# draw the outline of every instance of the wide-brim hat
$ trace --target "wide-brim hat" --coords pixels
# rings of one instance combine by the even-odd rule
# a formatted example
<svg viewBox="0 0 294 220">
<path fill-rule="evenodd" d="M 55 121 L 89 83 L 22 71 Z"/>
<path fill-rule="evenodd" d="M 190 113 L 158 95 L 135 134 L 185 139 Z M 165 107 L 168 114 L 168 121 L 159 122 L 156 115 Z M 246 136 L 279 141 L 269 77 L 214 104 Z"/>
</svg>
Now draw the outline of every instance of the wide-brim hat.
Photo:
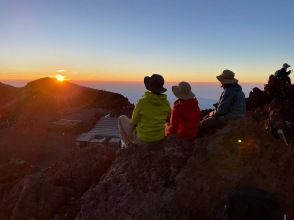
<svg viewBox="0 0 294 220">
<path fill-rule="evenodd" d="M 181 82 L 177 85 L 179 86 L 172 86 L 172 91 L 177 98 L 185 100 L 191 99 L 195 98 L 195 94 L 191 91 L 191 87 L 189 83 L 185 82 Z"/>
<path fill-rule="evenodd" d="M 235 79 L 235 73 L 230 70 L 224 70 L 220 75 L 216 77 L 221 83 L 222 84 L 234 84 L 239 82 L 237 81 L 239 80 Z"/>
<path fill-rule="evenodd" d="M 153 74 L 151 77 L 147 76 L 144 78 L 144 82 L 146 89 L 154 93 L 159 93 L 157 94 L 163 93 L 167 91 L 166 88 L 163 87 L 164 83 L 164 79 L 161 75 L 157 74 Z"/>
</svg>

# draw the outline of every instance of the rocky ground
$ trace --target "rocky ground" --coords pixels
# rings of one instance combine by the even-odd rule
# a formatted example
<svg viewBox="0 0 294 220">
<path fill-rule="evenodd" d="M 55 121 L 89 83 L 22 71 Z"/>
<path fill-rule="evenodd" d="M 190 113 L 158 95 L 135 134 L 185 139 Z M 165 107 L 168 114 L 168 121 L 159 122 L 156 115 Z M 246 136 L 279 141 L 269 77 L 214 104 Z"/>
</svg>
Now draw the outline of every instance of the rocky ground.
<svg viewBox="0 0 294 220">
<path fill-rule="evenodd" d="M 81 208 L 78 217 L 82 219 L 201 219 L 205 220 L 220 219 L 224 208 L 224 198 L 233 190 L 240 187 L 250 187 L 259 188 L 277 194 L 289 219 L 294 218 L 294 191 L 292 186 L 294 180 L 293 159 L 293 150 L 280 142 L 272 138 L 264 131 L 260 129 L 252 118 L 249 116 L 244 120 L 231 124 L 224 129 L 209 137 L 199 139 L 195 145 L 190 146 L 171 139 L 166 141 L 152 150 L 142 148 L 130 149 L 120 154 L 109 170 L 98 183 L 82 196 Z M 241 144 L 237 140 L 242 140 Z"/>
<path fill-rule="evenodd" d="M 259 128 L 259 123 L 249 114 L 246 119 L 230 124 L 210 137 L 199 138 L 193 145 L 184 142 L 180 142 L 171 137 L 158 145 L 139 148 L 135 146 L 117 152 L 113 149 L 102 145 L 73 149 L 70 157 L 44 170 L 39 170 L 22 161 L 11 161 L 7 164 L 0 167 L 1 176 L 0 183 L 0 213 L 1 219 L 203 219 L 207 220 L 220 219 L 224 208 L 224 201 L 227 195 L 233 190 L 240 187 L 250 187 L 259 188 L 276 194 L 281 202 L 284 212 L 288 214 L 288 219 L 294 218 L 294 192 L 293 188 L 294 174 L 294 152 L 291 147 L 272 137 L 264 130 Z"/>
<path fill-rule="evenodd" d="M 85 149 L 76 149 L 72 151 L 72 155 L 64 160 L 44 170 L 29 166 L 25 161 L 11 161 L 0 167 L 1 176 L 0 183 L 0 213 L 1 219 L 73 219 L 79 208 L 79 199 L 82 194 L 90 188 L 92 184 L 99 182 L 101 175 L 105 173 L 115 158 L 115 151 L 111 149 L 101 146 L 89 147 Z"/>
<path fill-rule="evenodd" d="M 276 195 L 281 204 L 283 213 L 287 214 L 288 219 L 294 219 L 294 191 L 293 187 L 294 177 L 294 156 L 291 124 L 293 115 L 285 113 L 293 111 L 292 93 L 281 95 L 278 100 L 267 93 L 259 90 L 253 90 L 248 100 L 249 111 L 244 119 L 230 123 L 225 127 L 214 134 L 197 139 L 193 144 L 170 137 L 157 145 L 139 147 L 135 145 L 123 150 L 117 149 L 102 145 L 93 145 L 83 148 L 72 146 L 66 155 L 50 165 L 45 169 L 28 160 L 13 158 L 0 164 L 0 219 L 52 219 L 56 220 L 67 219 L 184 219 L 213 220 L 222 219 L 226 199 L 233 190 L 244 187 L 262 189 Z M 287 144 L 276 134 L 277 129 L 282 129 L 285 133 Z"/>
</svg>

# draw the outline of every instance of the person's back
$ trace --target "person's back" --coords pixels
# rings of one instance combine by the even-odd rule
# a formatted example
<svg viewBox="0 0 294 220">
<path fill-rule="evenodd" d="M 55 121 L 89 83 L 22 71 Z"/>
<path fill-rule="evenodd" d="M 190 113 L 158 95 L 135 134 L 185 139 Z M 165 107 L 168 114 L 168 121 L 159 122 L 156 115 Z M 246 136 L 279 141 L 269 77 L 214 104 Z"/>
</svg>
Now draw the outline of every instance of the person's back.
<svg viewBox="0 0 294 220">
<path fill-rule="evenodd" d="M 281 69 L 277 70 L 274 75 L 276 75 L 274 76 L 278 78 L 277 79 L 281 80 L 285 83 L 283 84 L 291 84 L 291 80 L 289 76 L 291 72 L 290 69 L 288 72 L 287 69 L 288 67 L 289 69 L 290 65 L 286 63 L 284 63 Z"/>
<path fill-rule="evenodd" d="M 288 75 L 292 72 L 290 71 L 285 71 L 287 70 L 283 68 L 281 69 L 280 69 L 275 72 L 275 76 L 280 79 L 288 77 Z"/>
<path fill-rule="evenodd" d="M 203 119 L 200 124 L 201 134 L 210 134 L 214 132 L 214 131 L 223 127 L 229 122 L 227 121 L 239 119 L 245 116 L 246 110 L 246 99 L 241 87 L 238 83 L 238 81 L 235 77 L 235 73 L 230 70 L 224 70 L 222 74 L 216 77 L 220 82 L 224 90 L 219 99 L 216 110 L 212 112 L 210 112 L 208 116 Z"/>
<path fill-rule="evenodd" d="M 167 90 L 163 87 L 164 83 L 164 78 L 160 75 L 154 73 L 151 77 L 147 76 L 144 78 L 144 82 L 146 89 L 151 92 L 145 92 L 145 95 L 137 103 L 133 112 L 131 120 L 127 116 L 123 115 L 118 118 L 118 124 L 120 139 L 121 137 L 122 148 L 127 147 L 131 143 L 140 145 L 147 143 L 157 142 L 165 138 L 165 130 L 164 123 L 168 120 L 170 113 L 170 106 L 166 95 L 162 94 Z"/>
<path fill-rule="evenodd" d="M 162 140 L 165 136 L 164 128 L 164 124 L 167 120 L 169 116 L 170 112 L 170 107 L 169 103 L 165 94 L 155 94 L 150 92 L 146 92 L 143 98 L 139 100 L 134 110 L 133 115 L 131 119 L 132 123 L 136 125 L 137 134 L 141 141 L 146 142 L 154 142 Z"/>
<path fill-rule="evenodd" d="M 187 100 L 179 100 L 175 103 L 172 115 L 172 117 L 177 117 L 175 128 L 172 127 L 168 133 L 169 134 L 175 133 L 178 137 L 182 138 L 186 138 L 192 141 L 198 136 L 199 125 L 200 121 L 200 110 L 198 106 L 198 101 L 195 99 L 191 99 Z M 173 120 L 173 118 L 170 119 Z"/>
<path fill-rule="evenodd" d="M 171 115 L 170 124 L 167 130 L 167 135 L 175 135 L 179 138 L 189 139 L 187 140 L 193 141 L 198 135 L 200 120 L 200 111 L 196 97 L 195 99 L 195 94 L 191 91 L 191 87 L 189 83 L 185 82 L 180 82 L 178 86 L 172 86 L 172 90 L 174 94 L 178 99 L 174 104 Z"/>
<path fill-rule="evenodd" d="M 231 84 L 223 85 L 224 89 L 219 101 L 215 116 L 223 116 L 228 119 L 236 119 L 244 117 L 244 116 L 246 112 L 246 102 L 245 95 L 242 90 L 241 86 L 236 83 L 235 84 Z"/>
</svg>

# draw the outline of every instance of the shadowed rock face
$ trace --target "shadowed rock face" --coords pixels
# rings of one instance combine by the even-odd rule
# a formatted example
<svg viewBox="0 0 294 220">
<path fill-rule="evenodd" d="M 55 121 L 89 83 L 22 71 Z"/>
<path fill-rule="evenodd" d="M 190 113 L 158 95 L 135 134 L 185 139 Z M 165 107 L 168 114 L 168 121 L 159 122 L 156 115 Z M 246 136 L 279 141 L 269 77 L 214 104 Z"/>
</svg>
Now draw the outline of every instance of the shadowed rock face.
<svg viewBox="0 0 294 220">
<path fill-rule="evenodd" d="M 0 101 L 0 105 L 2 105 L 10 101 L 17 96 L 20 90 L 21 89 L 8 85 L 4 84 L 0 82 L 0 92 L 1 96 Z"/>
<path fill-rule="evenodd" d="M 283 131 L 288 143 L 289 144 L 294 145 L 294 103 L 294 85 L 289 85 L 279 86 L 277 91 L 277 89 L 272 87 L 271 83 L 264 86 L 266 87 L 265 91 L 255 88 L 251 91 L 247 100 L 247 111 L 253 112 L 254 118 L 258 121 L 263 122 L 262 125 L 263 128 L 268 130 L 270 134 L 279 139 L 278 129 L 284 130 Z"/>
<path fill-rule="evenodd" d="M 238 187 L 248 187 L 259 188 L 276 194 L 281 202 L 283 209 L 288 215 L 288 219 L 292 219 L 294 215 L 294 206 L 293 202 L 294 194 L 293 186 L 294 176 L 294 154 L 293 150 L 272 137 L 265 131 L 259 128 L 260 124 L 249 115 L 243 120 L 233 122 L 212 136 L 198 139 L 194 145 L 185 142 L 181 142 L 171 137 L 158 145 L 141 147 L 133 146 L 116 154 L 112 149 L 106 146 L 91 146 L 87 148 L 73 150 L 71 156 L 64 160 L 45 170 L 38 170 L 21 161 L 13 161 L 6 165 L 1 167 L 2 171 L 10 169 L 0 181 L 0 219 L 26 219 L 30 218 L 41 219 L 184 219 L 198 219 L 213 220 L 221 218 L 224 207 L 224 200 L 229 193 Z"/>
<path fill-rule="evenodd" d="M 6 169 L 10 171 L 10 175 L 6 174 L 5 178 L 0 178 L 0 191 L 1 195 L 0 204 L 0 215 L 1 219 L 50 219 L 54 217 L 56 219 L 72 219 L 76 214 L 79 208 L 79 198 L 93 183 L 97 183 L 103 173 L 105 173 L 115 158 L 115 154 L 114 150 L 101 146 L 90 146 L 89 148 L 83 149 L 77 149 L 73 151 L 70 157 L 59 163 L 45 170 L 28 169 L 31 167 L 24 163 L 20 164 L 14 161 L 7 164 Z M 2 166 L 0 171 L 5 168 Z"/>
<path fill-rule="evenodd" d="M 178 174 L 184 167 L 193 150 L 191 145 L 187 145 L 183 148 L 180 143 L 174 140 L 168 140 L 156 146 L 148 147 L 138 148 L 134 146 L 122 152 L 109 170 L 100 182 L 93 188 L 88 191 L 82 198 L 82 207 L 79 215 L 79 219 L 164 219 L 166 210 L 164 210 L 174 195 L 176 186 L 175 181 Z"/>
<path fill-rule="evenodd" d="M 267 133 L 258 128 L 258 124 L 249 116 L 245 119 L 231 124 L 221 131 L 208 138 L 201 138 L 191 148 L 186 144 L 180 144 L 173 140 L 167 140 L 159 146 L 153 146 L 154 150 L 148 150 L 143 148 L 131 149 L 121 153 L 108 171 L 96 185 L 83 195 L 79 219 L 207 219 L 219 219 L 222 215 L 225 196 L 237 187 L 249 187 L 260 188 L 277 194 L 285 210 L 288 214 L 288 218 L 292 219 L 294 215 L 294 205 L 292 199 L 294 195 L 294 191 L 292 186 L 294 179 L 293 151 L 270 137 Z M 242 140 L 241 144 L 237 140 Z"/>
</svg>

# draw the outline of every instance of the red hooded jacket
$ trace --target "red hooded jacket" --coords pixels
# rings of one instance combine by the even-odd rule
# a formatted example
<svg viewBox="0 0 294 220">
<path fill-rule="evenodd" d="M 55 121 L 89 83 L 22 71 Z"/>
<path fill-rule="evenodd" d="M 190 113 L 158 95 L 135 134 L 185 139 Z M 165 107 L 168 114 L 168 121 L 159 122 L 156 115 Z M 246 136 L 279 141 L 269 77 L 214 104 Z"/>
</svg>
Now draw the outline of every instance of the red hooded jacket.
<svg viewBox="0 0 294 220">
<path fill-rule="evenodd" d="M 192 141 L 195 140 L 198 135 L 200 120 L 200 110 L 198 104 L 198 102 L 196 98 L 192 99 L 185 100 L 181 99 L 178 99 L 174 104 L 174 106 L 172 110 L 170 122 L 170 126 L 167 131 L 167 135 L 175 134 L 177 137 L 182 138 L 186 138 Z"/>
</svg>

